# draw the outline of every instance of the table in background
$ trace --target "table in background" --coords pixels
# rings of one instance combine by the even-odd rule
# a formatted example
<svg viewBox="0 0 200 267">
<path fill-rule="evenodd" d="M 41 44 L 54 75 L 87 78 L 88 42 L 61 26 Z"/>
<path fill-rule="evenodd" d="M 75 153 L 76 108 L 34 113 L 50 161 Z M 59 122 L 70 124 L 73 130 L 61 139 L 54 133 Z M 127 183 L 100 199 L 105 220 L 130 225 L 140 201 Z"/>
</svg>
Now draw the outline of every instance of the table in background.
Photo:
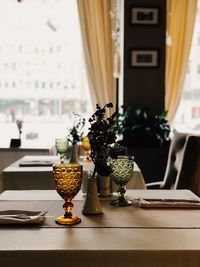
<svg viewBox="0 0 200 267">
<path fill-rule="evenodd" d="M 47 147 L 41 147 L 43 146 L 38 147 L 36 146 L 34 147 L 22 145 L 21 147 L 17 148 L 4 147 L 0 147 L 0 193 L 3 189 L 2 188 L 2 171 L 8 166 L 14 162 L 18 160 L 26 155 L 47 155 L 51 154 L 52 148 L 51 146 Z"/>
<path fill-rule="evenodd" d="M 28 167 L 19 167 L 20 162 L 31 161 L 49 161 L 54 163 L 59 162 L 59 156 L 47 155 L 41 156 L 26 156 L 15 162 L 3 170 L 2 177 L 3 181 L 3 190 L 12 190 L 35 189 L 46 190 L 55 188 L 52 177 L 53 166 L 32 167 L 34 166 Z M 135 164 L 134 169 L 134 173 L 132 178 L 127 185 L 127 189 L 144 189 L 146 188 L 143 176 L 136 163 Z M 87 179 L 86 181 L 88 171 L 93 169 L 93 163 L 89 163 L 81 161 L 80 162 L 83 166 L 84 173 L 83 178 L 82 188 L 85 193 L 86 187 Z"/>
<path fill-rule="evenodd" d="M 43 146 L 37 147 L 22 146 L 18 148 L 1 147 L 0 150 L 0 171 L 1 171 L 6 167 L 13 163 L 14 162 L 27 155 L 47 155 L 51 154 L 52 147 L 41 147 Z"/>
<path fill-rule="evenodd" d="M 149 226 L 144 228 L 94 227 L 82 228 L 80 227 L 42 228 L 24 226 L 20 227 L 0 227 L 0 235 L 1 239 L 0 246 L 0 266 L 30 267 L 35 266 L 40 267 L 63 266 L 67 264 L 73 267 L 77 266 L 88 267 L 92 266 L 99 267 L 99 266 L 120 267 L 124 266 L 129 267 L 162 267 L 199 267 L 200 257 L 200 226 L 194 229 L 189 227 L 180 229 L 171 227 L 167 228 L 159 227 L 155 228 L 151 227 L 151 222 L 157 221 L 156 210 L 148 222 Z M 4 204 L 8 199 L 11 205 L 17 201 L 24 200 L 31 203 L 34 200 L 46 201 L 51 200 L 57 201 L 61 199 L 54 190 L 34 191 L 13 191 L 6 191 L 0 195 L 1 210 L 4 210 Z M 160 197 L 175 196 L 181 198 L 191 196 L 197 198 L 194 194 L 187 190 L 128 190 L 126 195 L 130 198 L 145 197 Z M 130 211 L 133 207 L 125 208 L 113 207 L 119 214 L 119 220 L 122 220 L 120 213 L 121 209 Z M 183 210 L 189 222 L 192 220 L 189 209 Z M 143 216 L 137 220 L 145 220 L 145 210 L 140 211 Z M 172 211 L 172 219 L 177 216 L 177 209 Z M 37 209 L 40 210 L 40 205 Z M 85 216 L 82 216 L 83 221 Z"/>
</svg>

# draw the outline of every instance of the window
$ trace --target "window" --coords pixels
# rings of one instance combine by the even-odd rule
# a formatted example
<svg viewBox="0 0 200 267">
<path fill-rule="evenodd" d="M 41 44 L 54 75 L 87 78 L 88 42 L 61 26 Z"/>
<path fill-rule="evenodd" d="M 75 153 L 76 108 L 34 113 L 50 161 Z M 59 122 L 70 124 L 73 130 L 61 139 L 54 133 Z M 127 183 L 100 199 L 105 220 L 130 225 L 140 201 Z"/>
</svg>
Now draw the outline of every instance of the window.
<svg viewBox="0 0 200 267">
<path fill-rule="evenodd" d="M 16 119 L 23 119 L 22 142 L 28 143 L 31 142 L 52 143 L 57 136 L 65 136 L 73 121 L 73 111 L 82 115 L 87 119 L 91 115 L 92 111 L 91 102 L 84 69 L 79 23 L 76 1 L 72 0 L 24 0 L 19 2 L 14 0 L 0 0 L 0 33 L 1 37 L 0 46 L 0 117 L 1 145 L 8 144 L 11 138 L 17 138 L 18 134 L 16 124 Z"/>
<path fill-rule="evenodd" d="M 192 110 L 192 118 L 200 118 L 200 108 L 198 107 L 193 107 Z"/>
<path fill-rule="evenodd" d="M 200 0 L 198 0 L 198 4 L 197 15 L 194 30 L 192 43 L 189 60 L 189 70 L 186 75 L 183 91 L 182 98 L 178 109 L 175 118 L 173 125 L 177 130 L 181 130 L 186 131 L 186 130 L 195 131 L 199 131 L 200 129 L 200 71 L 200 15 Z"/>
<path fill-rule="evenodd" d="M 187 68 L 187 72 L 189 75 L 190 71 L 190 63 L 189 61 Z"/>
</svg>

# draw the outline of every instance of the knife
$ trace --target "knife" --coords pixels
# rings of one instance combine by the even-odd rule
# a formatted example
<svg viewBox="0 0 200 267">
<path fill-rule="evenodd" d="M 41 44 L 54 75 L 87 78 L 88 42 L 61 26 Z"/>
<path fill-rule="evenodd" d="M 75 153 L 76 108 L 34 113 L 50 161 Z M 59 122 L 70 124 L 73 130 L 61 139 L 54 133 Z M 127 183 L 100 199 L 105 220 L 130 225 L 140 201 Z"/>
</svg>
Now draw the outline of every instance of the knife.
<svg viewBox="0 0 200 267">
<path fill-rule="evenodd" d="M 180 199 L 172 198 L 145 198 L 137 197 L 139 198 L 135 200 L 145 201 L 152 202 L 158 201 L 163 202 L 179 202 L 194 203 L 200 203 L 200 200 L 198 199 L 182 199 L 178 198 Z"/>
</svg>

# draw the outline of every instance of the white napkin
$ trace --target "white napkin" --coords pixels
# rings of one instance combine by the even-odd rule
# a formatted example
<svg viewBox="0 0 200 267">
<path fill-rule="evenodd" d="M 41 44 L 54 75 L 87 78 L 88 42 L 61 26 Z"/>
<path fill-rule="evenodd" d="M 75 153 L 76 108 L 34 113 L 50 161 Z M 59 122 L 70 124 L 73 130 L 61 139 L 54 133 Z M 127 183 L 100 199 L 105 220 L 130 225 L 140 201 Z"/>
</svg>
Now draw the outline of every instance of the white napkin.
<svg viewBox="0 0 200 267">
<path fill-rule="evenodd" d="M 53 166 L 53 162 L 51 161 L 45 160 L 41 161 L 43 160 L 23 160 L 25 161 L 21 161 L 19 164 L 20 167 L 38 167 L 42 166 L 40 167 L 45 166 L 43 167 L 49 166 Z"/>
<path fill-rule="evenodd" d="M 136 200 L 135 200 L 134 204 L 138 206 L 138 207 L 145 208 L 195 208 L 200 209 L 200 202 L 198 201 L 180 200 L 148 200 L 148 201 L 144 199 L 140 198 Z M 137 204 L 136 202 L 137 200 Z"/>
<path fill-rule="evenodd" d="M 0 211 L 0 224 L 41 224 L 44 222 L 45 218 L 46 211 L 36 211 L 18 210 L 3 210 L 5 211 Z"/>
</svg>

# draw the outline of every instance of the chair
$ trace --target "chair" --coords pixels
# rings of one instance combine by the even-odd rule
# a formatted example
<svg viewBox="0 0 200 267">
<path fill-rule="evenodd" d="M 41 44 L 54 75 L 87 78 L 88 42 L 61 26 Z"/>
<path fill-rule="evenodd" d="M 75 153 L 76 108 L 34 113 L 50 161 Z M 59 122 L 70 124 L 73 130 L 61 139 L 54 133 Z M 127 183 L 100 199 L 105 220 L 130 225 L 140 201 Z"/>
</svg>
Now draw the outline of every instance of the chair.
<svg viewBox="0 0 200 267">
<path fill-rule="evenodd" d="M 175 182 L 174 189 L 188 189 L 192 191 L 194 193 L 199 196 L 200 194 L 200 136 L 193 135 L 189 135 L 187 138 L 186 143 L 184 150 L 182 162 Z"/>
<path fill-rule="evenodd" d="M 147 189 L 170 189 L 174 188 L 177 177 L 180 170 L 182 161 L 183 161 L 183 157 L 184 149 L 188 135 L 187 133 L 175 132 L 170 145 L 167 163 L 166 169 L 163 181 L 148 183 L 146 185 Z"/>
</svg>

